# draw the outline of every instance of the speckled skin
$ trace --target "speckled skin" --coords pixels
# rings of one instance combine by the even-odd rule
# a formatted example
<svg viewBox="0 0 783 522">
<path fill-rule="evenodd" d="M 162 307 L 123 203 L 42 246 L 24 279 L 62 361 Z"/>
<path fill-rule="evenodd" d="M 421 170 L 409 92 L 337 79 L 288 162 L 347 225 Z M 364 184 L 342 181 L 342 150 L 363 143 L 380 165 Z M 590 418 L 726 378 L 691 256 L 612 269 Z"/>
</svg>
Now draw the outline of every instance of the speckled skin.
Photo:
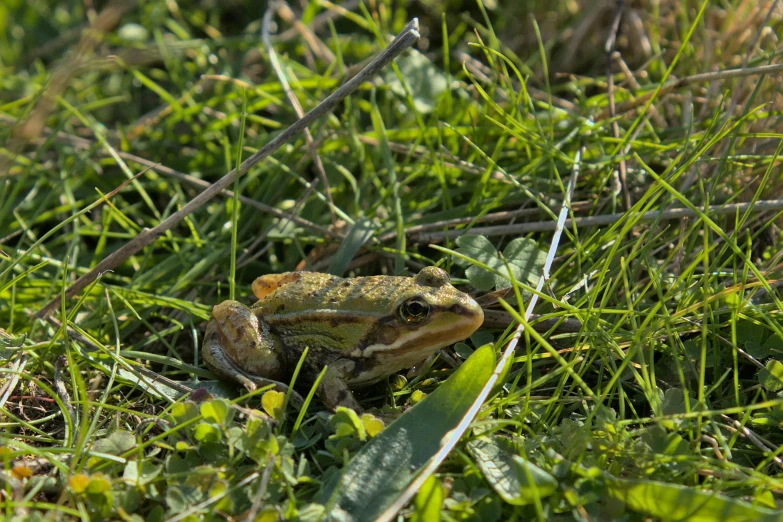
<svg viewBox="0 0 783 522">
<path fill-rule="evenodd" d="M 349 389 L 370 384 L 424 359 L 439 349 L 469 336 L 483 323 L 483 311 L 473 299 L 450 284 L 448 274 L 439 268 L 427 267 L 413 277 L 373 276 L 348 279 L 315 272 L 292 272 L 259 277 L 253 284 L 253 291 L 260 300 L 250 308 L 235 301 L 225 301 L 215 307 L 205 335 L 203 354 L 206 364 L 221 377 L 235 380 L 250 389 L 270 384 L 283 391 L 305 348 L 308 352 L 300 377 L 304 383 L 312 383 L 324 367 L 328 367 L 319 387 L 319 396 L 328 407 L 347 406 L 359 411 L 360 407 Z"/>
</svg>

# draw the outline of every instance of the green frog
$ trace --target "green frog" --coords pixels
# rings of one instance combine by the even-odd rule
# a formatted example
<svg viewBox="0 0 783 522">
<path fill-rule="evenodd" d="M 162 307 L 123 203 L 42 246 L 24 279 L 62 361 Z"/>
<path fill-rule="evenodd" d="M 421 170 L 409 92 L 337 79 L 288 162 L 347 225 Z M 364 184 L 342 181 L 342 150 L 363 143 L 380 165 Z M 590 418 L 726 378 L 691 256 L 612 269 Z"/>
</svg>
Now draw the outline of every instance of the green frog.
<svg viewBox="0 0 783 522">
<path fill-rule="evenodd" d="M 306 347 L 308 351 L 299 376 L 306 383 L 313 383 L 323 368 L 327 368 L 317 391 L 324 404 L 333 411 L 339 405 L 362 411 L 350 390 L 374 383 L 402 369 L 413 366 L 439 349 L 469 337 L 483 323 L 483 310 L 473 298 L 451 286 L 448 274 L 438 267 L 426 267 L 413 277 L 381 276 L 346 278 L 316 272 L 293 272 L 261 276 L 254 281 L 252 288 L 259 300 L 250 308 L 236 301 L 225 301 L 215 306 L 206 330 L 203 348 L 204 361 L 219 377 L 237 381 L 250 390 L 271 384 L 280 391 L 286 391 L 288 382 Z"/>
</svg>

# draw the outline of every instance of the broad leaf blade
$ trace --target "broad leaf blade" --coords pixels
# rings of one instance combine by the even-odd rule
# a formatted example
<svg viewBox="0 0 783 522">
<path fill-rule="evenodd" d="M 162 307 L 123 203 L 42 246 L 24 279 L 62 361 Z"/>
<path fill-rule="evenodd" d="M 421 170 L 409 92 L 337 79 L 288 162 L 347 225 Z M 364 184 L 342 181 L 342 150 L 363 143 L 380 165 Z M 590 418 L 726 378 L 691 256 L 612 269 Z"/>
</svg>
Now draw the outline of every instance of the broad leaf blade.
<svg viewBox="0 0 783 522">
<path fill-rule="evenodd" d="M 524 505 L 537 501 L 554 493 L 557 486 L 556 480 L 548 473 L 518 456 L 507 451 L 494 439 L 487 437 L 482 437 L 468 443 L 468 449 L 475 459 L 477 465 L 488 482 L 504 501 L 513 505 Z"/>
<path fill-rule="evenodd" d="M 458 252 L 491 268 L 496 269 L 502 264 L 498 258 L 495 248 L 489 240 L 485 236 L 467 234 L 456 239 L 458 247 Z M 495 283 L 495 275 L 480 266 L 472 265 L 467 260 L 458 259 L 456 263 L 462 266 L 467 266 L 466 275 L 473 286 L 478 290 L 483 291 L 491 289 Z"/>
<path fill-rule="evenodd" d="M 478 349 L 445 383 L 365 445 L 362 449 L 349 463 L 339 481 L 334 481 L 326 486 L 319 501 L 328 505 L 328 520 L 356 521 L 373 520 L 389 506 L 414 478 L 420 468 L 438 451 L 449 432 L 456 427 L 472 405 L 493 371 L 495 362 L 493 347 L 488 345 Z"/>
<path fill-rule="evenodd" d="M 631 480 L 612 478 L 605 481 L 609 495 L 626 503 L 629 509 L 665 521 L 711 522 L 717 520 L 724 522 L 783 522 L 783 512 L 757 507 L 745 502 L 715 493 L 706 492 L 683 486 L 651 481 Z"/>
</svg>

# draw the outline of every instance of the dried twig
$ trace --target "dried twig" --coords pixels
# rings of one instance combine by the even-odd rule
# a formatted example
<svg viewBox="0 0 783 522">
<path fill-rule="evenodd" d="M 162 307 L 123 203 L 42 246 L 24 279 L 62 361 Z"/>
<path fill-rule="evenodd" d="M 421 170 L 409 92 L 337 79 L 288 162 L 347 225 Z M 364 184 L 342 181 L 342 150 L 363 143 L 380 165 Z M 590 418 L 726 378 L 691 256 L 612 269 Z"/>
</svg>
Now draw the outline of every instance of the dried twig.
<svg viewBox="0 0 783 522">
<path fill-rule="evenodd" d="M 753 52 L 763 33 L 764 28 L 769 26 L 767 24 L 772 16 L 778 9 L 779 0 L 774 0 L 770 5 L 768 10 L 762 23 L 757 26 L 755 35 L 752 41 L 748 47 L 742 64 L 741 69 L 746 69 L 748 65 Z M 744 91 L 737 86 L 734 91 L 726 113 L 727 115 L 731 116 L 738 102 L 740 94 Z"/>
<path fill-rule="evenodd" d="M 315 55 L 326 63 L 332 63 L 336 58 L 328 46 L 321 41 L 314 33 L 318 19 L 318 15 L 309 25 L 301 22 L 295 15 L 292 9 L 288 6 L 286 2 L 279 0 L 276 7 L 278 15 L 290 25 L 293 26 L 294 35 L 298 35 L 304 40 Z M 332 14 L 329 10 L 319 15 L 328 14 Z M 290 34 L 287 30 L 284 34 Z"/>
<path fill-rule="evenodd" d="M 254 496 L 250 509 L 247 513 L 246 520 L 255 520 L 263 504 L 263 499 L 266 494 L 271 475 L 275 468 L 275 454 L 271 451 L 270 454 L 267 458 L 262 476 L 256 493 Z"/>
<path fill-rule="evenodd" d="M 323 11 L 314 17 L 306 26 L 308 31 L 313 32 L 333 21 L 345 16 L 346 13 L 349 13 L 356 8 L 359 4 L 358 0 L 347 0 L 338 5 L 329 3 L 322 4 L 327 10 Z M 295 26 L 280 33 L 278 37 L 278 41 L 288 41 L 302 34 L 300 27 Z"/>
<path fill-rule="evenodd" d="M 659 91 L 655 91 L 619 105 L 616 108 L 616 114 L 624 113 L 646 104 L 653 95 L 657 93 L 659 97 L 672 92 L 684 86 L 696 83 L 718 81 L 736 78 L 741 78 L 749 76 L 772 74 L 783 72 L 783 64 L 768 65 L 738 69 L 730 69 L 698 74 L 667 82 L 663 86 Z M 595 117 L 594 121 L 598 122 L 606 119 L 611 116 L 609 110 L 607 109 Z"/>
<path fill-rule="evenodd" d="M 146 228 L 132 240 L 108 256 L 87 273 L 77 279 L 65 292 L 65 298 L 71 297 L 82 290 L 104 272 L 115 268 L 129 257 L 152 243 L 159 237 L 234 182 L 235 178 L 245 173 L 312 123 L 335 108 L 343 99 L 355 91 L 365 80 L 374 75 L 419 39 L 418 21 L 414 18 L 391 43 L 358 74 L 348 81 L 302 118 L 297 121 L 242 163 L 239 168 L 233 169 L 223 177 L 176 212 L 150 230 Z M 58 295 L 37 312 L 36 316 L 41 318 L 49 314 L 61 299 Z"/>
<path fill-rule="evenodd" d="M 277 6 L 278 2 L 274 1 L 270 4 L 263 18 L 262 31 L 262 40 L 267 51 L 271 65 L 286 95 L 299 118 L 304 117 L 304 111 L 296 95 L 291 88 L 286 76 L 280 64 L 270 38 L 269 27 L 271 23 L 273 13 Z M 314 140 L 311 133 L 308 128 L 304 128 L 303 133 L 310 154 L 313 160 L 314 166 L 319 176 L 324 187 L 324 191 L 328 201 L 333 225 L 336 223 L 336 217 L 334 213 L 334 203 L 324 167 L 317 149 L 314 144 Z M 313 190 L 314 184 L 307 190 Z"/>
<path fill-rule="evenodd" d="M 521 234 L 535 232 L 553 231 L 557 226 L 548 220 L 540 222 L 511 224 L 483 227 L 475 227 L 468 230 L 464 229 L 425 233 L 412 236 L 413 240 L 422 243 L 437 243 L 449 239 L 453 239 L 467 233 L 482 235 L 489 237 L 510 234 Z M 566 227 L 576 226 L 580 228 L 613 224 L 623 218 L 633 218 L 640 222 L 645 221 L 665 221 L 699 216 L 693 210 L 686 208 L 674 208 L 661 211 L 650 211 L 642 214 L 626 213 L 617 213 L 595 216 L 571 218 L 566 220 Z M 710 206 L 705 213 L 715 215 L 723 215 L 752 210 L 758 212 L 783 210 L 783 200 L 761 200 L 754 203 L 742 203 Z"/>
<path fill-rule="evenodd" d="M 621 138 L 619 124 L 616 119 L 614 90 L 613 61 L 613 56 L 616 51 L 615 49 L 617 36 L 619 32 L 623 11 L 624 4 L 623 0 L 617 0 L 615 16 L 611 25 L 605 46 L 606 58 L 606 69 L 609 112 L 612 122 L 611 126 L 614 137 L 619 140 Z M 619 155 L 619 174 L 623 197 L 623 201 L 625 210 L 629 210 L 631 206 L 630 192 L 627 185 L 627 167 L 624 153 Z"/>
<path fill-rule="evenodd" d="M 537 207 L 531 207 L 514 210 L 493 212 L 477 217 L 470 217 L 456 218 L 430 223 L 415 225 L 405 229 L 405 233 L 411 237 L 420 235 L 424 232 L 472 224 L 497 222 L 502 221 L 509 221 L 520 217 L 531 216 L 535 216 L 541 213 L 541 209 Z M 590 204 L 587 200 L 579 202 L 572 202 L 571 207 L 572 211 L 588 209 Z M 379 242 L 384 242 L 396 237 L 397 231 L 391 231 L 383 235 L 378 238 Z M 554 213 L 559 212 L 562 206 L 558 205 L 549 209 Z"/>
<path fill-rule="evenodd" d="M 446 167 L 454 168 L 467 173 L 479 176 L 483 175 L 485 170 L 478 166 L 456 156 L 446 151 L 434 152 L 423 146 L 411 146 L 393 142 L 387 141 L 388 148 L 392 151 L 409 156 L 439 163 Z M 507 178 L 507 175 L 497 170 L 494 170 L 489 174 L 492 179 L 505 184 L 512 184 Z M 358 138 L 360 142 L 376 147 L 380 146 L 379 140 L 372 137 L 360 135 Z"/>
<path fill-rule="evenodd" d="M 783 459 L 776 455 L 780 453 L 780 448 L 773 451 L 772 446 L 769 442 L 762 439 L 742 423 L 727 416 L 722 414 L 721 417 L 727 422 L 731 424 L 730 429 L 738 432 L 763 452 L 770 454 L 767 458 L 772 461 L 781 469 L 783 469 Z"/>
<path fill-rule="evenodd" d="M 726 461 L 726 457 L 721 453 L 719 445 L 716 439 L 712 437 L 706 435 L 702 435 L 698 440 L 710 444 L 712 448 L 715 455 L 719 460 Z"/>
<path fill-rule="evenodd" d="M 67 359 L 65 355 L 61 355 L 56 359 L 55 368 L 53 379 L 53 384 L 55 391 L 60 399 L 66 407 L 66 411 L 71 421 L 71 425 L 76 431 L 78 428 L 77 419 L 73 404 L 63 379 L 63 372 L 66 367 L 67 369 Z M 78 432 L 71 434 L 71 440 L 78 438 Z"/>
<path fill-rule="evenodd" d="M 278 60 L 270 39 L 270 27 L 274 11 L 280 2 L 273 1 L 269 5 L 262 22 L 262 40 L 267 51 L 270 63 L 286 95 L 299 118 L 304 117 L 304 111 L 298 99 L 289 84 L 286 76 Z M 325 170 L 310 130 L 305 128 L 303 132 L 308 150 L 312 158 L 316 170 L 323 185 L 327 199 L 333 228 L 337 221 L 334 211 L 334 203 Z M 237 260 L 238 267 L 260 255 L 267 249 L 265 248 L 250 257 L 261 242 L 265 241 L 273 227 L 268 227 L 265 231 L 257 236 Z M 297 214 L 303 204 L 316 187 L 318 180 L 314 180 L 298 198 L 291 214 Z"/>
<path fill-rule="evenodd" d="M 129 364 L 124 358 L 119 357 L 115 359 L 125 371 L 136 375 L 140 381 L 149 388 L 154 388 L 164 386 L 183 394 L 188 394 L 194 392 L 193 388 L 182 382 L 172 380 L 142 366 Z M 108 350 L 102 345 L 97 343 L 85 336 L 68 324 L 65 329 L 71 337 L 86 345 L 101 351 Z M 63 325 L 60 320 L 51 315 L 46 317 L 46 321 L 50 323 L 55 329 L 62 329 Z M 175 402 L 165 393 L 160 393 L 161 397 L 171 403 Z"/>
<path fill-rule="evenodd" d="M 779 0 L 775 0 L 771 3 L 764 20 L 757 28 L 755 36 L 753 40 L 748 47 L 740 69 L 746 69 L 757 43 L 761 37 L 763 31 L 772 15 L 777 9 Z M 722 160 L 706 168 L 707 172 L 703 175 L 705 179 L 713 179 L 716 172 L 718 172 L 724 167 L 726 160 L 725 156 L 730 147 L 734 145 L 734 139 L 722 140 L 716 151 L 716 156 L 722 156 Z M 748 92 L 742 88 L 744 77 L 737 82 L 727 108 L 723 112 L 727 122 L 733 115 L 741 93 Z M 694 181 L 694 175 L 692 174 L 684 181 L 682 191 L 687 188 Z"/>
</svg>

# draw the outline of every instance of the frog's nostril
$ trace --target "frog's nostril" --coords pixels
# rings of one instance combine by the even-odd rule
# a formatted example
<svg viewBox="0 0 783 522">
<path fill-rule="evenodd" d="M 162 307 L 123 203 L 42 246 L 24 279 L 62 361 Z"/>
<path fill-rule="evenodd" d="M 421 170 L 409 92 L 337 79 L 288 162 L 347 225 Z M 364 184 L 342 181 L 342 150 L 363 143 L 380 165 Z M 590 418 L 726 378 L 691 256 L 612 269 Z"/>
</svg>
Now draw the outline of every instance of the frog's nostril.
<svg viewBox="0 0 783 522">
<path fill-rule="evenodd" d="M 472 298 L 468 298 L 465 302 L 453 305 L 448 309 L 451 313 L 467 320 L 477 328 L 483 323 L 484 315 L 483 310 L 479 304 Z"/>
</svg>

